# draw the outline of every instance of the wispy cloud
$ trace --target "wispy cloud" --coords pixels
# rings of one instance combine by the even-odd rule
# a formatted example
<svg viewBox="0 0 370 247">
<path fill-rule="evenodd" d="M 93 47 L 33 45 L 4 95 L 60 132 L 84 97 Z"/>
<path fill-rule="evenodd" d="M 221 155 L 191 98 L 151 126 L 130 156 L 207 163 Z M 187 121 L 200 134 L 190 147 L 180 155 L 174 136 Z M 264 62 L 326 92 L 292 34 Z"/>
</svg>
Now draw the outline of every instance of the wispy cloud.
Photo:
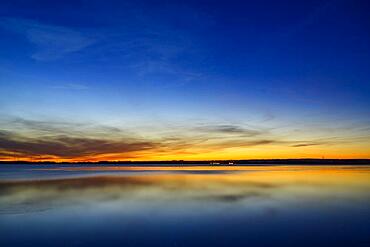
<svg viewBox="0 0 370 247">
<path fill-rule="evenodd" d="M 123 135 L 123 130 L 115 127 L 103 125 L 76 122 L 58 121 L 42 120 L 26 119 L 18 117 L 10 117 L 1 119 L 0 120 L 0 126 L 2 126 L 4 131 L 5 128 L 16 133 L 26 133 L 24 134 L 32 133 L 34 137 L 43 135 L 52 136 L 57 134 L 60 135 L 65 135 L 77 137 L 80 137 L 88 135 L 96 137 L 97 136 L 103 135 L 107 137 L 110 136 L 117 136 L 117 134 Z"/>
<path fill-rule="evenodd" d="M 262 130 L 249 129 L 236 125 L 229 125 L 223 124 L 225 125 L 211 125 L 201 126 L 194 129 L 198 131 L 213 133 L 226 134 L 234 134 L 241 135 L 245 137 L 250 136 L 248 137 L 260 135 L 266 133 L 266 131 Z"/>
<path fill-rule="evenodd" d="M 0 148 L 4 148 L 7 153 L 12 153 L 21 154 L 25 156 L 36 156 L 43 155 L 52 156 L 58 158 L 78 158 L 88 156 L 103 154 L 119 153 L 123 155 L 130 152 L 141 151 L 148 149 L 152 149 L 156 144 L 148 141 L 132 140 L 123 139 L 119 140 L 115 140 L 92 138 L 88 137 L 84 138 L 78 137 L 72 137 L 64 135 L 59 135 L 40 138 L 35 138 L 20 136 L 11 132 L 0 132 Z"/>
<path fill-rule="evenodd" d="M 85 29 L 56 25 L 29 19 L 15 18 L 0 18 L 0 27 L 22 36 L 34 45 L 31 57 L 39 61 L 53 61 L 65 57 L 79 51 L 79 61 L 93 61 L 100 66 L 110 66 L 115 68 L 124 69 L 146 81 L 156 82 L 156 78 L 165 77 L 172 83 L 164 86 L 182 85 L 191 81 L 200 80 L 203 76 L 202 71 L 194 70 L 194 67 L 185 65 L 177 58 L 185 56 L 190 56 L 194 59 L 202 57 L 198 54 L 200 45 L 196 42 L 196 37 L 185 27 L 180 28 L 173 25 L 173 21 L 180 17 L 175 16 L 160 17 L 152 11 L 142 12 L 141 4 L 132 4 L 127 12 L 131 25 L 119 22 L 121 18 L 117 16 L 118 22 L 113 24 Z M 181 12 L 181 16 L 183 22 L 200 29 L 199 19 L 203 15 L 192 9 L 174 8 Z M 77 87 L 69 85 L 62 85 L 57 88 L 77 89 Z M 92 45 L 94 45 L 94 49 L 85 49 Z"/>
<path fill-rule="evenodd" d="M 24 36 L 33 44 L 36 46 L 36 50 L 31 56 L 33 59 L 41 61 L 46 61 L 59 59 L 68 54 L 79 51 L 96 42 L 96 39 L 88 35 L 70 28 L 60 26 L 41 23 L 33 20 L 13 18 L 2 18 L 0 21 L 0 26 L 4 28 Z"/>
<path fill-rule="evenodd" d="M 168 156 L 179 157 L 211 153 L 216 151 L 222 153 L 234 148 L 245 148 L 258 147 L 265 148 L 273 146 L 288 148 L 295 148 L 322 145 L 337 145 L 349 140 L 334 138 L 309 139 L 287 138 L 276 135 L 265 129 L 251 129 L 244 126 L 233 124 L 224 124 L 220 125 L 204 124 L 200 126 L 191 126 L 179 128 L 174 128 L 161 134 L 160 132 L 153 135 L 140 135 L 133 129 L 126 129 L 119 127 L 83 123 L 63 122 L 40 120 L 31 120 L 20 118 L 11 118 L 6 120 L 0 118 L 0 159 L 7 159 L 16 157 L 45 159 L 99 160 L 104 159 L 130 159 L 135 158 L 148 159 Z"/>
<path fill-rule="evenodd" d="M 68 84 L 58 85 L 51 86 L 52 89 L 71 90 L 87 90 L 90 88 L 87 86 L 82 84 L 70 83 L 66 83 Z"/>
</svg>

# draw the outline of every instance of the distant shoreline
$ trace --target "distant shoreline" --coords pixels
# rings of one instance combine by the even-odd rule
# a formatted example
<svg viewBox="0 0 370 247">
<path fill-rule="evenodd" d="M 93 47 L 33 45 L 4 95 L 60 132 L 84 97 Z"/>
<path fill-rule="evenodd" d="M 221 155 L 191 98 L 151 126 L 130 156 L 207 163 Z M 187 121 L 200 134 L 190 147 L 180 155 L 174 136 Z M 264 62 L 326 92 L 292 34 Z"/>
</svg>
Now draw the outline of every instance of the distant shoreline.
<svg viewBox="0 0 370 247">
<path fill-rule="evenodd" d="M 250 160 L 210 160 L 188 161 L 183 160 L 161 161 L 110 161 L 88 162 L 60 162 L 46 161 L 42 162 L 20 161 L 0 161 L 0 165 L 5 164 L 57 164 L 55 165 L 64 164 L 68 164 L 72 165 L 75 164 L 98 165 L 177 165 L 211 165 L 215 166 L 230 165 L 230 166 L 235 165 L 370 165 L 370 159 L 256 159 Z"/>
</svg>

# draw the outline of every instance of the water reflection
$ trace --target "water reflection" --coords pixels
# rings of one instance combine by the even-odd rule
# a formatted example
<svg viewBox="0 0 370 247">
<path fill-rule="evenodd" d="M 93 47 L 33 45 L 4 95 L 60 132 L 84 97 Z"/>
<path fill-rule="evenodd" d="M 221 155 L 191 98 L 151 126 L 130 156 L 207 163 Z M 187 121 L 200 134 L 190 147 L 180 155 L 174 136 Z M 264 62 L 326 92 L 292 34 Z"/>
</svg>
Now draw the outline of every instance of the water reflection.
<svg viewBox="0 0 370 247">
<path fill-rule="evenodd" d="M 39 179 L 10 179 L 0 181 L 0 230 L 1 234 L 0 243 L 7 245 L 76 245 L 159 246 L 201 246 L 205 245 L 224 246 L 236 245 L 245 246 L 267 246 L 271 245 L 298 246 L 309 246 L 346 245 L 367 246 L 370 242 L 370 167 L 285 167 L 278 167 L 248 167 L 216 168 L 198 167 L 178 168 L 160 167 L 156 168 L 98 167 L 90 167 L 32 168 L 36 172 L 57 172 L 58 176 Z"/>
</svg>

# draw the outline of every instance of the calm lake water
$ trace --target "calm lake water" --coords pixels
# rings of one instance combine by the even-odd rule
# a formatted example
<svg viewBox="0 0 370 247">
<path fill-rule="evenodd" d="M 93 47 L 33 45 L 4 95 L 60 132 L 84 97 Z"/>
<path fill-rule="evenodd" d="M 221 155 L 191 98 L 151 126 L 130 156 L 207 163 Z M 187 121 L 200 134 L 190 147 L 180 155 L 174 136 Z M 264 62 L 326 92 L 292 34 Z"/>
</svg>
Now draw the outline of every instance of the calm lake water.
<svg viewBox="0 0 370 247">
<path fill-rule="evenodd" d="M 370 246 L 370 166 L 259 166 L 213 167 L 198 166 L 190 167 L 163 167 L 83 166 L 23 165 L 1 165 L 0 170 L 0 246 L 215 246 Z"/>
</svg>

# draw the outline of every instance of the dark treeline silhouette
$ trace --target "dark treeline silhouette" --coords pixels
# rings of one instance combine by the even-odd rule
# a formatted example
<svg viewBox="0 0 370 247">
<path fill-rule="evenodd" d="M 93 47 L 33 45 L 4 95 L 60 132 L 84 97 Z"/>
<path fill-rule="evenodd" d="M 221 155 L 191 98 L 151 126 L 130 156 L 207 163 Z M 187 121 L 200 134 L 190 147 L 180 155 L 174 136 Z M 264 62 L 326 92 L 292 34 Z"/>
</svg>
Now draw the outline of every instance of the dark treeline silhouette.
<svg viewBox="0 0 370 247">
<path fill-rule="evenodd" d="M 23 161 L 19 160 L 15 161 L 0 161 L 0 164 L 65 164 L 108 165 L 126 165 L 130 166 L 135 165 L 172 165 L 176 166 L 183 165 L 215 165 L 213 166 L 222 165 L 265 165 L 370 165 L 370 159 L 255 159 L 251 160 L 210 160 L 188 161 L 182 160 L 160 161 L 108 161 L 88 162 L 84 161 L 80 162 L 64 162 L 42 161 L 39 162 L 35 161 Z"/>
</svg>

